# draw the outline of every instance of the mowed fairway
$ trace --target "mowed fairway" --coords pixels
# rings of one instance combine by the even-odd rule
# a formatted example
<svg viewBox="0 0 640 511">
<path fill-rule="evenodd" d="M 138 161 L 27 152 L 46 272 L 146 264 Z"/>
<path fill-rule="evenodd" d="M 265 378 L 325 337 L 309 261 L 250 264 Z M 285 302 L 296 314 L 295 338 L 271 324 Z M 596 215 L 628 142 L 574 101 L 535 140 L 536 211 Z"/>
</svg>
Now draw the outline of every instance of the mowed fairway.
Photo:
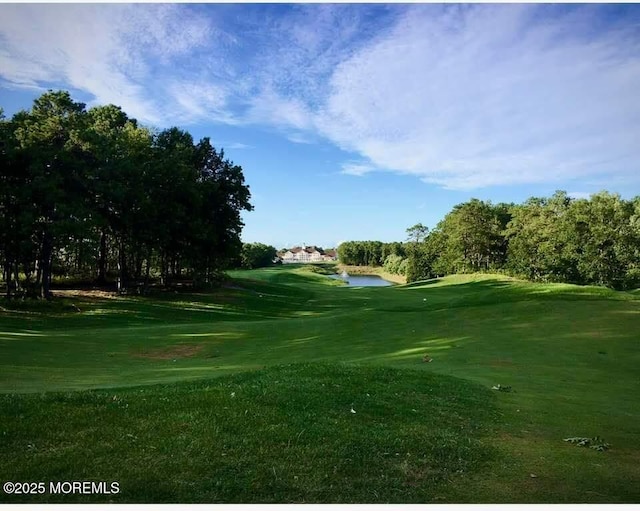
<svg viewBox="0 0 640 511">
<path fill-rule="evenodd" d="M 387 288 L 349 288 L 300 268 L 282 268 L 232 272 L 233 285 L 208 294 L 163 294 L 149 298 L 67 296 L 65 304 L 38 312 L 0 311 L 0 427 L 0 481 L 119 480 L 122 491 L 115 496 L 13 497 L 10 501 L 239 502 L 636 502 L 640 501 L 640 295 L 561 284 L 535 284 L 489 275 L 456 276 L 412 285 Z M 563 442 L 565 437 L 603 437 L 612 447 L 604 453 Z M 512 387 L 511 393 L 490 390 L 496 384 Z M 422 362 L 427 353 L 434 361 Z"/>
</svg>

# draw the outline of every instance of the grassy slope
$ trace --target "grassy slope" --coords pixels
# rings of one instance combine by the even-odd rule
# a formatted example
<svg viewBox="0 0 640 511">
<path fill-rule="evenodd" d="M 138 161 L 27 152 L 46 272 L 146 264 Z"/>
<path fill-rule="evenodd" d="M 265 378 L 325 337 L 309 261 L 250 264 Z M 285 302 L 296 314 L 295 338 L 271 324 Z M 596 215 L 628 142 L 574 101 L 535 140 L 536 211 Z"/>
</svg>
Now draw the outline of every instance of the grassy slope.
<svg viewBox="0 0 640 511">
<path fill-rule="evenodd" d="M 486 437 L 496 417 L 496 398 L 491 392 L 463 380 L 389 368 L 361 368 L 343 365 L 299 364 L 221 378 L 211 381 L 107 391 L 1 397 L 0 424 L 6 429 L 11 422 L 21 424 L 5 437 L 7 447 L 0 456 L 0 476 L 17 480 L 78 480 L 119 481 L 122 490 L 109 500 L 120 502 L 353 502 L 389 501 L 424 502 L 441 499 L 446 493 L 447 479 L 478 471 L 498 454 Z M 68 497 L 35 496 L 27 499 L 15 496 L 13 501 L 69 501 Z M 105 501 L 103 496 L 73 498 L 77 501 Z"/>
<path fill-rule="evenodd" d="M 486 388 L 497 383 L 514 387 L 514 393 L 495 393 L 504 418 L 492 444 L 505 454 L 488 472 L 450 481 L 444 494 L 449 501 L 632 502 L 640 499 L 640 448 L 640 405 L 636 398 L 640 389 L 636 371 L 639 361 L 640 302 L 635 295 L 590 287 L 531 284 L 493 276 L 461 276 L 396 288 L 343 288 L 319 275 L 310 275 L 298 269 L 283 268 L 234 273 L 239 289 L 225 289 L 211 295 L 159 297 L 155 300 L 133 298 L 74 302 L 83 313 L 34 314 L 7 312 L 0 314 L 0 389 L 6 392 L 32 392 L 155 383 L 220 376 L 282 363 L 328 361 L 391 366 L 466 378 Z M 567 436 L 602 436 L 614 446 L 606 454 L 579 448 L 561 442 Z M 424 352 L 433 357 L 433 363 L 421 363 Z M 200 348 L 188 358 L 183 354 Z"/>
</svg>

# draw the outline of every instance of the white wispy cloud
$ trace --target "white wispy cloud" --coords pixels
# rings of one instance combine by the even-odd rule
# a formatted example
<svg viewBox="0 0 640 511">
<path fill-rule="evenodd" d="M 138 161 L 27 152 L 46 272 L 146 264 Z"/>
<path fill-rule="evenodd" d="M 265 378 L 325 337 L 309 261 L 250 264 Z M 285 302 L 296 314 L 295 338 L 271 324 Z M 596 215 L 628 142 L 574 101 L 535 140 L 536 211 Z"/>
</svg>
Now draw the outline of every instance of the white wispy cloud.
<svg viewBox="0 0 640 511">
<path fill-rule="evenodd" d="M 312 128 L 312 114 L 303 100 L 296 97 L 286 97 L 270 88 L 266 88 L 260 92 L 247 99 L 248 108 L 245 112 L 244 117 L 247 122 L 256 123 L 267 124 L 278 127 L 292 128 L 298 130 L 308 130 Z"/>
<path fill-rule="evenodd" d="M 457 190 L 499 185 L 577 182 L 639 182 L 640 130 L 640 38 L 635 24 L 614 17 L 601 21 L 602 6 L 501 5 L 418 5 L 410 6 L 322 5 L 264 6 L 102 5 L 4 5 L 0 6 L 0 77 L 4 86 L 30 88 L 57 86 L 74 88 L 92 94 L 98 103 L 116 102 L 135 118 L 156 124 L 212 121 L 240 126 L 254 124 L 270 126 L 297 143 L 324 138 L 354 155 L 342 165 L 342 173 L 356 175 L 384 171 L 413 175 L 426 182 Z"/>
<path fill-rule="evenodd" d="M 240 122 L 229 109 L 228 104 L 230 93 L 227 88 L 208 82 L 192 82 L 183 79 L 170 82 L 166 89 L 173 102 L 171 116 L 173 122 L 186 123 L 211 117 L 220 122 L 233 125 Z"/>
<path fill-rule="evenodd" d="M 232 142 L 234 143 L 226 144 L 227 145 L 223 144 L 222 145 L 224 148 L 241 150 L 244 149 L 251 149 L 253 146 L 246 144 L 238 142 Z"/>
<path fill-rule="evenodd" d="M 285 16 L 269 16 L 262 13 L 258 20 L 249 20 L 249 25 L 259 24 L 259 34 L 252 44 L 261 48 L 259 52 L 248 52 L 253 84 L 248 89 L 244 114 L 245 122 L 268 124 L 280 128 L 293 142 L 308 141 L 309 137 L 302 135 L 302 131 L 317 132 L 316 123 L 317 112 L 325 102 L 327 93 L 326 85 L 337 64 L 360 43 L 364 23 L 361 15 L 366 9 L 365 5 L 358 8 L 347 5 L 318 4 L 312 5 L 294 5 Z"/>
<path fill-rule="evenodd" d="M 358 162 L 349 161 L 342 164 L 342 173 L 344 174 L 356 176 L 362 176 L 375 170 L 376 170 L 376 167 L 370 164 Z"/>
<path fill-rule="evenodd" d="M 331 77 L 331 95 L 319 119 L 319 129 L 343 148 L 357 152 L 382 169 L 415 175 L 428 182 L 459 189 L 505 184 L 551 182 L 609 173 L 636 173 L 640 146 L 640 104 L 636 98 L 640 85 L 640 47 L 637 35 L 620 30 L 589 33 L 589 19 L 575 14 L 544 21 L 534 19 L 539 8 L 527 6 L 456 6 L 439 10 L 434 6 L 412 9 L 390 34 L 342 62 Z"/>
<path fill-rule="evenodd" d="M 55 84 L 65 85 L 90 92 L 100 101 L 118 97 L 125 108 L 141 113 L 145 111 L 145 102 L 141 89 L 132 81 L 125 77 L 116 60 L 130 65 L 130 56 L 124 52 L 119 56 L 116 52 L 115 35 L 107 23 L 117 21 L 123 9 L 113 10 L 106 24 L 101 17 L 100 7 L 90 6 L 74 6 L 73 16 L 67 16 L 55 6 L 21 5 L 3 5 L 0 20 L 0 32 L 2 39 L 2 49 L 0 53 L 0 66 L 2 78 L 15 85 L 42 88 L 46 85 Z M 154 115 L 148 115 L 149 120 L 154 120 Z M 136 98 L 127 104 L 127 100 Z"/>
<path fill-rule="evenodd" d="M 295 132 L 292 132 L 287 135 L 287 139 L 292 142 L 298 144 L 314 144 L 314 139 L 310 136 L 308 134 Z"/>
<path fill-rule="evenodd" d="M 0 76 L 8 86 L 37 88 L 60 87 L 81 90 L 94 96 L 96 103 L 117 103 L 132 116 L 149 123 L 162 123 L 179 109 L 182 118 L 189 119 L 213 111 L 221 111 L 225 96 L 214 87 L 207 88 L 182 77 L 177 61 L 205 44 L 214 32 L 209 22 L 173 5 L 19 5 L 5 4 L 0 7 Z M 195 104 L 196 99 L 200 100 L 200 105 Z"/>
</svg>

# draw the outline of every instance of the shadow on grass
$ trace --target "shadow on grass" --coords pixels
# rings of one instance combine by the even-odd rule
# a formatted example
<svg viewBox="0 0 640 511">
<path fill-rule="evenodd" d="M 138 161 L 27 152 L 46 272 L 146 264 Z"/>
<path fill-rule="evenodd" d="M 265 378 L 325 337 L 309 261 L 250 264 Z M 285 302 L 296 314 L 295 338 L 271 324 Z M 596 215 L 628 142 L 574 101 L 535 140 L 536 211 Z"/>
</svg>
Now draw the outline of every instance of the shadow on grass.
<svg viewBox="0 0 640 511">
<path fill-rule="evenodd" d="M 404 289 L 425 288 L 442 282 L 443 278 L 435 278 L 421 281 L 418 281 L 407 284 L 400 286 Z"/>
<path fill-rule="evenodd" d="M 634 301 L 639 299 L 632 294 L 595 286 L 581 286 L 569 284 L 547 284 L 488 278 L 471 282 L 455 282 L 445 285 L 439 285 L 431 281 L 397 288 L 404 296 L 392 301 L 393 306 L 382 304 L 377 308 L 382 312 L 408 312 L 431 311 L 443 308 L 454 308 L 526 301 L 554 301 L 607 300 Z"/>
</svg>

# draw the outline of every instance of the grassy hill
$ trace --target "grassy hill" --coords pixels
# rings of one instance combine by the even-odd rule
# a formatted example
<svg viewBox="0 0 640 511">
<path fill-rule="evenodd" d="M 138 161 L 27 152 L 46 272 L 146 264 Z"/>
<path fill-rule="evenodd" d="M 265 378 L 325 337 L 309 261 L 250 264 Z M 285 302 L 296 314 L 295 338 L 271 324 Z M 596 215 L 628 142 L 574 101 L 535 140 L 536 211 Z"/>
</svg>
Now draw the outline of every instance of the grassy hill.
<svg viewBox="0 0 640 511">
<path fill-rule="evenodd" d="M 119 479 L 123 491 L 115 497 L 92 497 L 91 501 L 293 502 L 637 502 L 640 497 L 640 415 L 638 367 L 640 360 L 640 296 L 601 288 L 554 284 L 534 284 L 494 275 L 457 276 L 390 288 L 349 288 L 299 267 L 232 272 L 233 284 L 209 294 L 162 294 L 152 297 L 118 297 L 68 293 L 63 302 L 32 310 L 0 310 L 0 417 L 0 480 L 50 480 L 54 474 L 67 474 L 72 479 Z M 603 437 L 612 447 L 604 453 L 563 442 L 565 437 Z M 510 393 L 490 389 L 497 385 L 512 387 Z"/>
</svg>

